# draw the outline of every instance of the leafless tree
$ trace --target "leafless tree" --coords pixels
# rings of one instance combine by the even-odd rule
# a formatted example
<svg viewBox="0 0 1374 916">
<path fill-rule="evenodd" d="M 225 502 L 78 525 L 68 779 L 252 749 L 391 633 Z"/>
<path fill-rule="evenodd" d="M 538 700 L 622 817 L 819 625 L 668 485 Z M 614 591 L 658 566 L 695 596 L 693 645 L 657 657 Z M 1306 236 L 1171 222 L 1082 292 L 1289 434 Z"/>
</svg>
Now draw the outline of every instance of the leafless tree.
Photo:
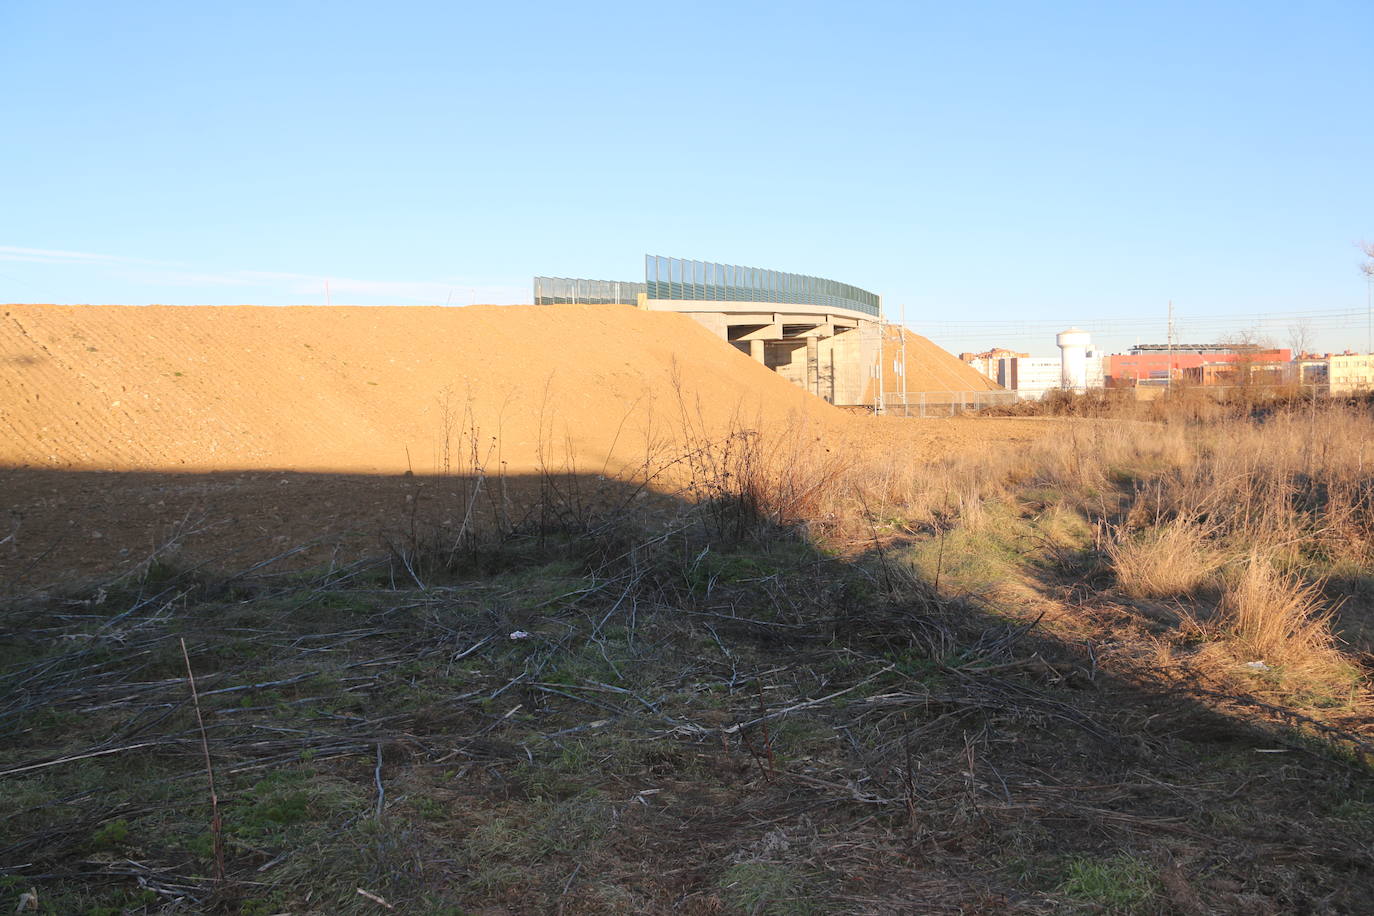
<svg viewBox="0 0 1374 916">
<path fill-rule="evenodd" d="M 1273 348 L 1273 342 L 1262 334 L 1255 328 L 1248 328 L 1225 337 L 1220 341 L 1234 349 L 1235 357 L 1232 363 L 1232 384 L 1243 390 L 1248 390 L 1257 382 L 1257 357 L 1260 351 Z"/>
<path fill-rule="evenodd" d="M 1300 319 L 1288 328 L 1288 342 L 1295 358 L 1308 354 L 1313 346 L 1313 333 L 1310 321 L 1306 319 Z"/>
</svg>

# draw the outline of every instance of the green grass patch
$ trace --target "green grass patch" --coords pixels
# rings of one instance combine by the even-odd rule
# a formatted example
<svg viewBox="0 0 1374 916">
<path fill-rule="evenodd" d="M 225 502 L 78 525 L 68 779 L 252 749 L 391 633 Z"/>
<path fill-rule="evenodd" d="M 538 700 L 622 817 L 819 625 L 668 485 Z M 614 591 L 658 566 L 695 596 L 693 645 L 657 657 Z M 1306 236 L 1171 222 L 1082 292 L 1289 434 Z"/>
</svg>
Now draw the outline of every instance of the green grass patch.
<svg viewBox="0 0 1374 916">
<path fill-rule="evenodd" d="M 1160 890 L 1160 884 L 1154 868 L 1147 863 L 1129 854 L 1122 854 L 1108 858 L 1075 857 L 1068 860 L 1063 881 L 1059 887 L 1060 892 L 1073 899 L 1098 905 L 1113 913 L 1132 913 L 1156 897 Z"/>
<path fill-rule="evenodd" d="M 796 868 L 772 862 L 747 862 L 731 866 L 722 875 L 719 881 L 721 894 L 728 904 L 750 914 L 761 916 L 802 916 L 821 912 L 818 901 L 809 892 L 805 876 Z"/>
<path fill-rule="evenodd" d="M 900 555 L 924 581 L 939 583 L 941 591 L 959 591 L 976 594 L 984 594 L 1006 589 L 1018 578 L 1034 540 L 1029 522 L 1003 503 L 989 503 L 983 505 L 977 516 L 959 520 L 955 526 L 918 543 Z"/>
</svg>

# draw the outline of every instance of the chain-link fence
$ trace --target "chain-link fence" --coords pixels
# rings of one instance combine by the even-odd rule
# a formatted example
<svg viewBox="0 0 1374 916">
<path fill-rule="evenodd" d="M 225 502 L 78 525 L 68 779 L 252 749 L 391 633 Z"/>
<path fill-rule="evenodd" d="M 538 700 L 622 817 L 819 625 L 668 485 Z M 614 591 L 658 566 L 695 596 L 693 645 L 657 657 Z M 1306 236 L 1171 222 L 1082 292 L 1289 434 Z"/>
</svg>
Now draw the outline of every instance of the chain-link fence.
<svg viewBox="0 0 1374 916">
<path fill-rule="evenodd" d="M 1209 385 L 1175 380 L 1171 386 L 1167 380 L 1151 380 L 1134 386 L 1114 387 L 1095 390 L 1111 397 L 1130 398 L 1140 401 L 1148 401 L 1161 398 L 1209 400 L 1226 402 L 1306 399 L 1345 395 L 1353 392 L 1332 392 L 1329 386 L 1294 382 L 1261 382 L 1237 385 Z"/>
<path fill-rule="evenodd" d="M 991 407 L 1013 405 L 1019 401 L 1015 392 L 983 390 L 977 391 L 941 391 L 903 392 L 899 390 L 885 393 L 880 406 L 873 409 L 880 414 L 891 416 L 928 417 L 950 417 Z"/>
<path fill-rule="evenodd" d="M 1361 400 L 1374 404 L 1374 392 L 1332 393 L 1320 386 L 1291 384 L 1283 385 L 1270 384 L 1226 386 L 1176 385 L 1171 388 L 1161 384 L 1133 387 L 1092 388 L 1079 392 L 1053 388 L 1040 397 L 1020 398 L 1015 391 L 941 391 L 911 392 L 887 391 L 880 405 L 859 408 L 867 412 L 893 416 L 943 418 L 995 408 L 1012 408 L 1006 412 L 994 411 L 994 415 L 1059 416 L 1137 416 L 1164 413 L 1214 417 L 1268 410 L 1280 405 L 1313 403 L 1330 400 Z"/>
</svg>

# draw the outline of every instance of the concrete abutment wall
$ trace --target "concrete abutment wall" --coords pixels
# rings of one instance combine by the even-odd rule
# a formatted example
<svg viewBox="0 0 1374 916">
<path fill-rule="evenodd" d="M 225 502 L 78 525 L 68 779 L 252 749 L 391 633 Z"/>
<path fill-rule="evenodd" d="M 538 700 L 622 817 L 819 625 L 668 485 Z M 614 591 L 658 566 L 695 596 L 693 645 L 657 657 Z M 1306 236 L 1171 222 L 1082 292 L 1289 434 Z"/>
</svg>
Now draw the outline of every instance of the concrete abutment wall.
<svg viewBox="0 0 1374 916">
<path fill-rule="evenodd" d="M 650 300 L 644 298 L 639 307 L 653 311 L 675 311 L 687 314 L 720 338 L 797 385 L 826 400 L 841 406 L 863 405 L 869 378 L 878 350 L 879 322 L 871 315 L 804 304 Z"/>
</svg>

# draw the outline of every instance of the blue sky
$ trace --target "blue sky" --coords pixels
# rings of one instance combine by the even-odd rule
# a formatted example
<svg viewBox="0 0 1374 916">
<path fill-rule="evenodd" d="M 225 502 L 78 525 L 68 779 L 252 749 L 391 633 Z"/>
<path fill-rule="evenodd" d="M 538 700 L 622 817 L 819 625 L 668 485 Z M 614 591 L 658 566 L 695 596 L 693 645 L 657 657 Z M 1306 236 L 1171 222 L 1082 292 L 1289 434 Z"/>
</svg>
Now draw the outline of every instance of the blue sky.
<svg viewBox="0 0 1374 916">
<path fill-rule="evenodd" d="M 1110 347 L 1162 336 L 1167 302 L 1174 300 L 1183 337 L 1259 328 L 1275 337 L 1306 312 L 1322 346 L 1364 346 L 1366 293 L 1354 242 L 1374 238 L 1374 4 L 1366 2 L 591 4 L 493 3 L 75 3 L 6 0 L 0 18 L 0 301 L 323 304 L 327 278 L 334 304 L 528 302 L 533 273 L 638 280 L 646 252 L 809 272 L 878 291 L 889 313 L 952 348 L 1015 345 L 1052 353 L 1054 326 L 1086 322 Z"/>
</svg>

